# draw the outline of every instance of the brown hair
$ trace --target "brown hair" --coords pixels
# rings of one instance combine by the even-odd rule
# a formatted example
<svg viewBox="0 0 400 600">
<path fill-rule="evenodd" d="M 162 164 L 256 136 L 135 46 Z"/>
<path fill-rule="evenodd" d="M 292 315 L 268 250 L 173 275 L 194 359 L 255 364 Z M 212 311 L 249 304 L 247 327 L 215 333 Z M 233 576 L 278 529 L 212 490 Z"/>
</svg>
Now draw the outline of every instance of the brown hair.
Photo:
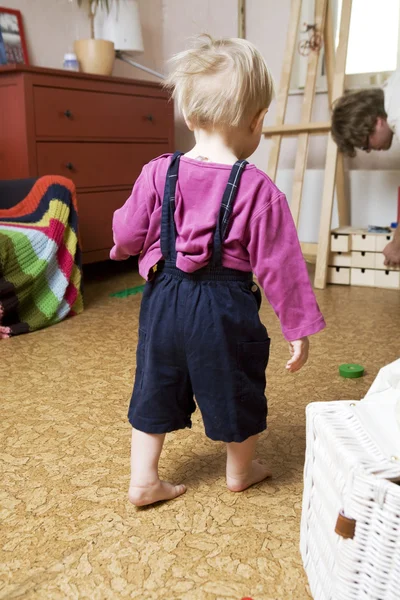
<svg viewBox="0 0 400 600">
<path fill-rule="evenodd" d="M 353 157 L 356 155 L 355 148 L 361 148 L 365 146 L 369 135 L 373 133 L 375 128 L 378 117 L 387 117 L 384 106 L 384 93 L 382 89 L 378 88 L 373 88 L 350 93 L 343 96 L 337 100 L 333 107 L 332 122 L 332 136 L 340 151 L 349 156 Z"/>
</svg>

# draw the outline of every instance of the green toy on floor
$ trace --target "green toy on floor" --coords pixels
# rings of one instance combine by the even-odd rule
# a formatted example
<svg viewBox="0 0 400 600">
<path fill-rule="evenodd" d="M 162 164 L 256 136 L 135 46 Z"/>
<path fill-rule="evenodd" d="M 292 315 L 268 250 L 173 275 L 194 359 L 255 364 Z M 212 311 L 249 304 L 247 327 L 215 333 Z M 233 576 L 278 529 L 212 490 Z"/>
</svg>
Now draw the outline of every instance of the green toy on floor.
<svg viewBox="0 0 400 600">
<path fill-rule="evenodd" d="M 131 295 L 135 295 L 143 292 L 145 285 L 140 285 L 142 286 L 138 286 L 110 294 L 110 297 L 114 297 L 123 298 L 127 297 Z"/>
</svg>

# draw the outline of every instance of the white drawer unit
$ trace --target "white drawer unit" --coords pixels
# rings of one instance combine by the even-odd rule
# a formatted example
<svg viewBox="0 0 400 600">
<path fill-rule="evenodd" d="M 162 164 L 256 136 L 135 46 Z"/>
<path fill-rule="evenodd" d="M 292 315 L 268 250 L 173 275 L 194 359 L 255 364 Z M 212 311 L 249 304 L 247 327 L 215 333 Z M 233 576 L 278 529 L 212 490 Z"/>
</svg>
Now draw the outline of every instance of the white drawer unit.
<svg viewBox="0 0 400 600">
<path fill-rule="evenodd" d="M 336 253 L 332 252 L 330 256 L 329 262 L 329 266 L 346 267 L 351 267 L 351 253 L 349 252 L 346 253 L 342 252 L 338 252 Z"/>
<path fill-rule="evenodd" d="M 328 283 L 390 289 L 400 289 L 400 267 L 389 267 L 384 264 L 385 258 L 382 252 L 387 245 L 393 240 L 393 230 L 384 233 L 370 232 L 366 229 L 350 227 L 335 228 L 331 233 L 331 251 L 329 259 L 328 278 Z"/>
<path fill-rule="evenodd" d="M 393 234 L 386 234 L 388 235 L 383 234 L 379 234 L 377 235 L 376 236 L 376 252 L 382 252 L 388 243 L 390 243 L 393 239 Z"/>
<path fill-rule="evenodd" d="M 375 273 L 375 286 L 381 288 L 396 289 L 400 288 L 400 271 L 391 271 L 387 270 L 385 271 L 377 270 L 373 273 Z"/>
<path fill-rule="evenodd" d="M 332 233 L 331 238 L 331 252 L 341 252 L 345 253 L 349 252 L 351 248 L 350 245 L 350 236 L 345 234 Z"/>
<path fill-rule="evenodd" d="M 328 267 L 328 283 L 334 284 L 349 285 L 350 283 L 350 268 L 340 267 Z"/>
<path fill-rule="evenodd" d="M 375 253 L 370 252 L 352 251 L 351 254 L 351 266 L 360 268 L 369 269 L 374 269 L 376 260 L 375 257 Z"/>
<path fill-rule="evenodd" d="M 375 252 L 376 246 L 376 235 L 372 235 L 367 233 L 356 233 L 352 234 L 351 247 L 352 251 Z"/>
<path fill-rule="evenodd" d="M 351 268 L 350 281 L 351 285 L 359 286 L 374 287 L 375 285 L 375 275 L 376 271 L 372 269 Z"/>
</svg>

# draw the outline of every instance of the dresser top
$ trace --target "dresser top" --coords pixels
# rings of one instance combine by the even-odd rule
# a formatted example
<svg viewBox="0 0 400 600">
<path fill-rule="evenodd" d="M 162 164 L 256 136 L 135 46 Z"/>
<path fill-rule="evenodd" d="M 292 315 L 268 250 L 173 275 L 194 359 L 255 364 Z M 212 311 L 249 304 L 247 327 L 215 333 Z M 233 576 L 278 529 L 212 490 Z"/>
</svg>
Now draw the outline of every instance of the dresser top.
<svg viewBox="0 0 400 600">
<path fill-rule="evenodd" d="M 31 66 L 20 64 L 12 64 L 0 66 L 0 76 L 5 73 L 22 73 L 44 75 L 71 78 L 81 80 L 88 80 L 105 82 L 110 83 L 116 83 L 140 85 L 160 89 L 161 85 L 160 83 L 146 80 L 140 80 L 131 78 L 127 78 L 99 75 L 65 70 Z"/>
</svg>

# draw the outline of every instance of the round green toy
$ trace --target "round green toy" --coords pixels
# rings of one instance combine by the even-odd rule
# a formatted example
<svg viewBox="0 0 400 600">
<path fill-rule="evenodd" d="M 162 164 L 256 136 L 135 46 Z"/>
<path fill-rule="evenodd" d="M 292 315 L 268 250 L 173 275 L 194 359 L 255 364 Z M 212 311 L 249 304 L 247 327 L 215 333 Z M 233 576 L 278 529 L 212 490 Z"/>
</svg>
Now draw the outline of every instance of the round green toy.
<svg viewBox="0 0 400 600">
<path fill-rule="evenodd" d="M 343 364 L 339 366 L 339 373 L 342 377 L 349 378 L 358 378 L 363 376 L 364 372 L 364 367 L 360 365 L 348 363 L 349 364 Z"/>
</svg>

